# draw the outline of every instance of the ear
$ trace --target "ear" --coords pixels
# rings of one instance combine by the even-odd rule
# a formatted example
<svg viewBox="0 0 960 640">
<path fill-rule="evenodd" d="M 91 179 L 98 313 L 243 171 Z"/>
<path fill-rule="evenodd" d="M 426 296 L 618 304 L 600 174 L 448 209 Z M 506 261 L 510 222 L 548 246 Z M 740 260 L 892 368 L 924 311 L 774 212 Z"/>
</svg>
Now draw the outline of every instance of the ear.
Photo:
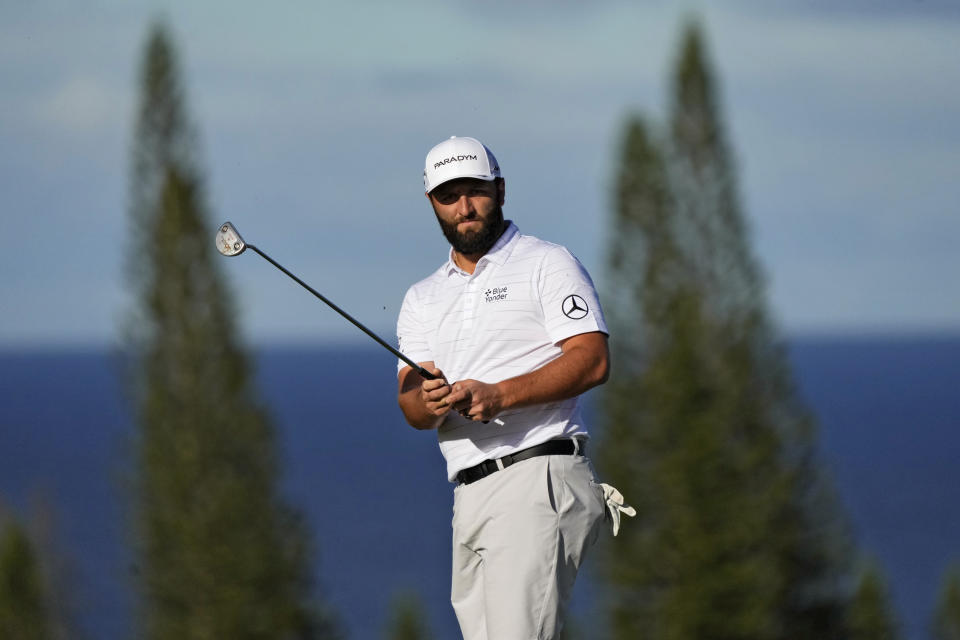
<svg viewBox="0 0 960 640">
<path fill-rule="evenodd" d="M 497 178 L 498 204 L 503 207 L 505 200 L 505 182 L 503 178 Z"/>
</svg>

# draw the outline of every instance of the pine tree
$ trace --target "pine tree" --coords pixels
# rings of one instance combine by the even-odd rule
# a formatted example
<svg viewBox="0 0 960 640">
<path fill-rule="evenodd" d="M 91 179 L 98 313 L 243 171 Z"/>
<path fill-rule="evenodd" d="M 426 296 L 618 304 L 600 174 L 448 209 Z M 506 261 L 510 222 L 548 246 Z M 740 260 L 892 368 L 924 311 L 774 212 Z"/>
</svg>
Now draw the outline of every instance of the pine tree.
<svg viewBox="0 0 960 640">
<path fill-rule="evenodd" d="M 900 637 L 895 619 L 893 615 L 886 584 L 882 574 L 875 562 L 869 561 L 863 569 L 848 612 L 848 640 L 895 640 Z"/>
<path fill-rule="evenodd" d="M 230 297 L 213 260 L 213 234 L 208 224 L 194 133 L 189 122 L 174 48 L 164 25 L 156 25 L 149 35 L 141 70 L 141 97 L 133 151 L 130 210 L 133 240 L 128 263 L 137 300 L 130 324 L 129 350 L 133 364 L 135 411 L 139 427 L 135 514 L 142 604 L 140 637 L 185 640 L 330 637 L 331 630 L 311 596 L 312 555 L 307 532 L 300 516 L 278 496 L 279 469 L 274 430 L 252 384 L 251 364 L 239 344 Z"/>
<path fill-rule="evenodd" d="M 55 515 L 51 505 L 42 493 L 31 496 L 28 513 L 22 522 L 6 510 L 0 496 L 0 638 L 40 637 L 50 640 L 80 640 L 85 636 L 76 620 L 75 586 L 68 559 L 61 551 L 56 541 Z"/>
<path fill-rule="evenodd" d="M 433 637 L 426 619 L 426 615 L 419 597 L 413 592 L 406 592 L 397 595 L 393 601 L 387 636 L 390 640 L 429 640 Z"/>
<path fill-rule="evenodd" d="M 46 590 L 39 560 L 36 551 L 25 530 L 11 519 L 0 527 L 0 637 L 9 640 L 46 640 L 53 637 L 49 616 Z"/>
<path fill-rule="evenodd" d="M 960 640 L 960 563 L 953 563 L 945 573 L 932 626 L 932 635 L 935 640 Z"/>
<path fill-rule="evenodd" d="M 736 196 L 736 179 L 698 26 L 692 22 L 685 31 L 674 77 L 669 131 L 657 135 L 638 117 L 628 122 L 618 175 L 609 263 L 615 302 L 607 305 L 615 366 L 602 398 L 605 428 L 598 457 L 602 467 L 639 511 L 636 521 L 625 523 L 619 539 L 604 548 L 603 576 L 610 592 L 613 635 L 617 638 L 690 639 L 835 638 L 842 634 L 845 524 L 816 465 L 812 420 L 794 392 L 787 359 L 766 315 L 763 277 L 751 253 L 745 221 Z"/>
</svg>

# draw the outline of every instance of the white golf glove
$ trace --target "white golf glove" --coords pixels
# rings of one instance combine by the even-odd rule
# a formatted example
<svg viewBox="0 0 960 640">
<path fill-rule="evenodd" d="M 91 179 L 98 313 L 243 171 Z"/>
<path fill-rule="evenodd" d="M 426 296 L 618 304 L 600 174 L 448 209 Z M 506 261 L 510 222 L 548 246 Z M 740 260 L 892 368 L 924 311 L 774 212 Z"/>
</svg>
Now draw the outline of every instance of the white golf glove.
<svg viewBox="0 0 960 640">
<path fill-rule="evenodd" d="M 615 487 L 601 482 L 600 487 L 602 488 L 608 511 L 611 517 L 613 528 L 613 535 L 615 536 L 619 533 L 621 513 L 631 517 L 636 516 L 636 510 L 631 506 L 624 504 L 624 497 Z"/>
</svg>

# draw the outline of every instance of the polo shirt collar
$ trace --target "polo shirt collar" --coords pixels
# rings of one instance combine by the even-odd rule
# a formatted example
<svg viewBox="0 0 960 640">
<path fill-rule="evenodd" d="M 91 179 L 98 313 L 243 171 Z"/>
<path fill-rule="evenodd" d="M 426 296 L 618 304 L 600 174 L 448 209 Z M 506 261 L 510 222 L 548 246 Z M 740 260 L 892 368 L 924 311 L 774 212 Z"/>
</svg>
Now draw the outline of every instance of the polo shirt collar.
<svg viewBox="0 0 960 640">
<path fill-rule="evenodd" d="M 487 253 L 478 262 L 478 268 L 486 261 L 492 262 L 499 265 L 504 264 L 512 251 L 515 243 L 520 234 L 517 226 L 510 220 L 508 220 L 506 229 Z M 451 248 L 448 256 L 448 260 L 444 270 L 447 275 L 454 273 L 463 273 L 462 269 L 457 266 L 453 258 L 453 249 Z"/>
</svg>

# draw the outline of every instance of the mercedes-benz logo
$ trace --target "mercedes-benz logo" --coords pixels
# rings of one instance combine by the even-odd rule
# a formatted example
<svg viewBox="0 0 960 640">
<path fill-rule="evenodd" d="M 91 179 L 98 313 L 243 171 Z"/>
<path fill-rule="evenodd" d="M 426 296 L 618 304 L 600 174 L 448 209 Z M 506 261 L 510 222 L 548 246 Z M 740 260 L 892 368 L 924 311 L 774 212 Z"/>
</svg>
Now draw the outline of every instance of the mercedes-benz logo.
<svg viewBox="0 0 960 640">
<path fill-rule="evenodd" d="M 570 294 L 562 301 L 562 312 L 569 318 L 576 320 L 584 318 L 588 313 L 588 306 L 585 300 L 577 294 Z"/>
</svg>

